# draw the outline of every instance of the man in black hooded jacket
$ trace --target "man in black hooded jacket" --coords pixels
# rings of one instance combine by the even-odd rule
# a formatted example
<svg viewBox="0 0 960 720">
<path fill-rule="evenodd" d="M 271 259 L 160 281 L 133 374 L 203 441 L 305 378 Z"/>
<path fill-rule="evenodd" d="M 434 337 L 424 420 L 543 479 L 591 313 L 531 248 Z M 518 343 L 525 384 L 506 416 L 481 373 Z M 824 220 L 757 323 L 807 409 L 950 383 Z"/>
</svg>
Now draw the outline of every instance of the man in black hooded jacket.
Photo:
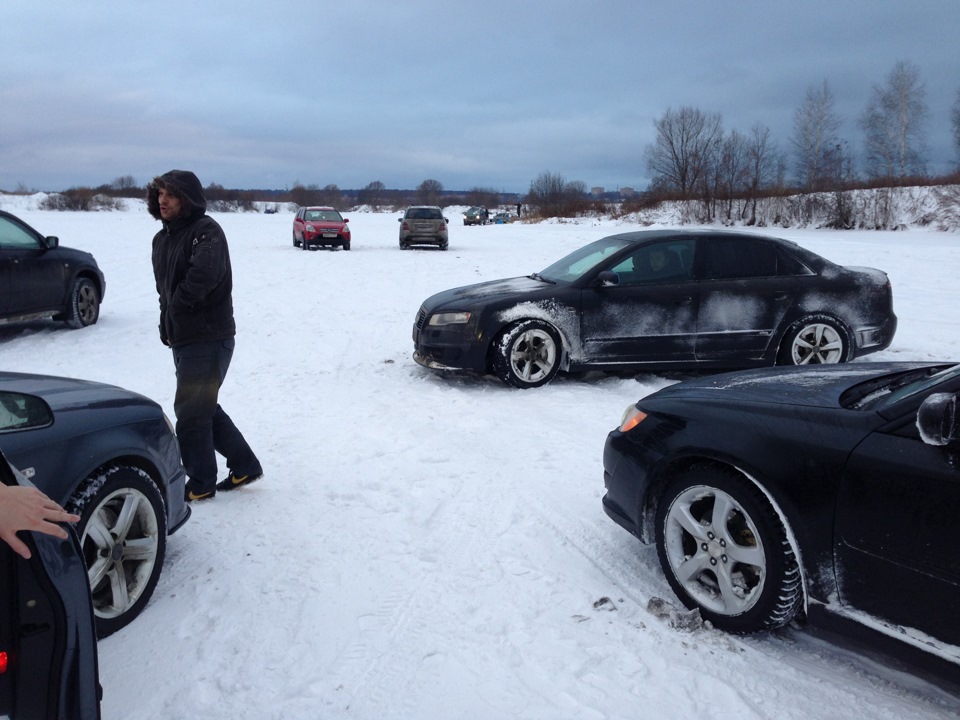
<svg viewBox="0 0 960 720">
<path fill-rule="evenodd" d="M 234 351 L 236 330 L 232 302 L 232 271 L 226 238 L 219 224 L 206 214 L 206 202 L 200 181 L 192 171 L 173 170 L 154 179 L 146 188 L 149 214 L 163 222 L 163 229 L 153 237 L 152 259 L 160 307 L 160 340 L 172 349 L 177 381 L 175 401 L 176 431 L 187 476 L 186 500 L 193 501 L 213 498 L 217 491 L 232 490 L 259 479 L 262 474 L 261 464 L 240 432 L 218 403 L 218 394 L 225 377 Z M 226 457 L 229 475 L 218 484 L 216 452 Z"/>
</svg>

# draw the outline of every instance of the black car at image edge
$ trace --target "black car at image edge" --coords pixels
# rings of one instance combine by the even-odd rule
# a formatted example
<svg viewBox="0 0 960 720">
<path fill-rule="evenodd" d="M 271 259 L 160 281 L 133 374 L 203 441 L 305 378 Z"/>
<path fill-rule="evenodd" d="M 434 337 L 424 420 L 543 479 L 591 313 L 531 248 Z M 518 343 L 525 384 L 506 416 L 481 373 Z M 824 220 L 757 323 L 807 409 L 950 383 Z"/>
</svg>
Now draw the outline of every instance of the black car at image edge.
<svg viewBox="0 0 960 720">
<path fill-rule="evenodd" d="M 0 372 L 0 449 L 9 462 L 50 498 L 82 517 L 76 527 L 90 579 L 98 636 L 103 638 L 127 625 L 145 609 L 159 580 L 166 553 L 167 536 L 177 531 L 188 519 L 191 511 L 184 499 L 185 474 L 173 426 L 157 403 L 142 395 L 111 385 L 77 379 L 33 374 Z"/>
<path fill-rule="evenodd" d="M 15 216 L 0 210 L 0 323 L 16 322 L 47 318 L 63 321 L 75 328 L 92 325 L 97 322 L 105 290 L 104 276 L 91 253 L 62 246 L 56 236 L 44 236 Z"/>
<path fill-rule="evenodd" d="M 32 553 L 29 559 L 20 558 L 5 542 L 0 541 L 0 706 L 0 717 L 19 719 L 50 718 L 69 718 L 77 720 L 99 720 L 102 689 L 99 682 L 97 638 L 86 569 L 77 537 L 69 525 L 63 524 L 68 533 L 67 540 L 37 532 L 19 532 L 18 536 Z M 31 485 L 0 453 L 0 483 L 7 485 Z"/>
<path fill-rule="evenodd" d="M 955 619 L 960 600 L 960 529 L 960 436 L 956 406 L 960 392 L 960 365 L 923 363 L 864 363 L 855 365 L 751 370 L 677 383 L 645 397 L 626 411 L 619 427 L 608 434 L 603 453 L 605 493 L 601 506 L 610 517 L 644 542 L 655 544 L 665 577 L 680 600 L 718 628 L 738 633 L 775 629 L 803 615 L 815 626 L 865 637 L 874 646 L 917 654 L 955 681 L 960 681 L 960 626 Z"/>
<path fill-rule="evenodd" d="M 414 360 L 435 370 L 459 369 L 494 374 L 517 388 L 534 388 L 550 382 L 559 371 L 606 370 L 650 370 L 708 368 L 733 369 L 779 364 L 793 365 L 844 362 L 889 347 L 896 329 L 890 282 L 885 272 L 869 268 L 840 266 L 790 241 L 740 232 L 663 230 L 626 233 L 603 238 L 576 250 L 537 274 L 458 287 L 438 293 L 423 301 L 413 324 Z"/>
</svg>

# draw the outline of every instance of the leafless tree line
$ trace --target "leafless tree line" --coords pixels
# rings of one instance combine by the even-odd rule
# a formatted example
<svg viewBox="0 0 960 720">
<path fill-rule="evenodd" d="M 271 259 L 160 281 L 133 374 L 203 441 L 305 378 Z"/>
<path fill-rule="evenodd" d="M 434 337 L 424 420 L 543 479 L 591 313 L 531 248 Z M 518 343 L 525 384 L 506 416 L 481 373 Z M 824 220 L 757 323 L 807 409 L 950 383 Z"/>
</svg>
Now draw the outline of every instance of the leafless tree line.
<svg viewBox="0 0 960 720">
<path fill-rule="evenodd" d="M 925 124 L 928 119 L 924 82 L 916 65 L 898 61 L 883 85 L 875 86 L 864 111 L 857 121 L 863 135 L 863 169 L 866 180 L 857 176 L 851 142 L 840 136 L 841 120 L 835 109 L 833 96 L 828 82 L 809 87 L 796 111 L 788 150 L 781 149 L 772 141 L 769 128 L 757 123 L 746 133 L 723 130 L 721 115 L 692 107 L 670 108 L 655 121 L 655 139 L 646 149 L 646 165 L 652 181 L 650 187 L 657 197 L 695 200 L 700 203 L 699 220 L 733 219 L 755 223 L 757 198 L 794 193 L 840 192 L 855 186 L 903 185 L 926 176 L 925 156 L 926 146 Z M 951 114 L 954 144 L 960 156 L 960 92 Z M 843 227 L 848 210 L 837 195 L 837 225 Z"/>
</svg>

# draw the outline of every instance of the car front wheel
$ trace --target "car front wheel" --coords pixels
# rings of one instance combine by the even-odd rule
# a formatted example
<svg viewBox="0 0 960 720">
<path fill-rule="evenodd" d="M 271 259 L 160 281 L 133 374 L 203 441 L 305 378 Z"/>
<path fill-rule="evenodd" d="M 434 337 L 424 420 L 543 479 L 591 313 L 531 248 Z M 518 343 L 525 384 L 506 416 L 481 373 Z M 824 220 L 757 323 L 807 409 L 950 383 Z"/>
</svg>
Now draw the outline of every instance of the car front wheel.
<svg viewBox="0 0 960 720">
<path fill-rule="evenodd" d="M 701 616 L 719 629 L 740 634 L 773 629 L 783 626 L 797 615 L 803 600 L 802 581 L 797 556 L 781 520 L 763 493 L 739 472 L 727 467 L 700 465 L 691 468 L 674 479 L 663 492 L 656 512 L 656 544 L 661 565 L 671 587 L 686 607 L 699 609 Z"/>
<path fill-rule="evenodd" d="M 162 498 L 157 487 L 145 471 L 131 466 L 115 465 L 101 470 L 82 482 L 67 507 L 82 518 L 76 528 L 79 537 L 90 584 L 98 637 L 103 638 L 126 626 L 144 609 L 157 584 L 165 555 L 166 519 Z"/>
<path fill-rule="evenodd" d="M 846 332 L 834 319 L 825 316 L 815 315 L 803 319 L 792 325 L 785 335 L 779 358 L 780 364 L 787 365 L 832 364 L 844 362 L 849 359 L 850 343 Z"/>
<path fill-rule="evenodd" d="M 76 278 L 70 297 L 70 303 L 67 322 L 70 327 L 77 328 L 88 326 L 96 323 L 99 317 L 100 299 L 97 289 L 93 282 L 86 278 Z"/>
<path fill-rule="evenodd" d="M 506 383 L 522 389 L 539 387 L 551 381 L 556 375 L 559 369 L 561 360 L 561 346 L 558 333 L 550 324 L 539 320 L 525 320 L 510 326 L 494 341 L 492 363 L 495 374 Z"/>
</svg>

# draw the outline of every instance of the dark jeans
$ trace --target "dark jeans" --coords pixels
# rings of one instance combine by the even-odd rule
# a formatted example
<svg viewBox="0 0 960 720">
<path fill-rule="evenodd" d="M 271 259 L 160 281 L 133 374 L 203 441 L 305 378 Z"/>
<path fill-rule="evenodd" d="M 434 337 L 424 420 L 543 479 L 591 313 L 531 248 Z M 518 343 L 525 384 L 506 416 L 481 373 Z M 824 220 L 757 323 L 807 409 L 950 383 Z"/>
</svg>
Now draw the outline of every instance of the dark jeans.
<svg viewBox="0 0 960 720">
<path fill-rule="evenodd" d="M 225 457 L 230 471 L 237 475 L 258 474 L 262 472 L 260 463 L 240 432 L 218 403 L 218 393 L 228 370 L 236 342 L 231 338 L 220 341 L 200 342 L 173 348 L 173 356 L 176 369 L 177 387 L 174 403 L 177 436 L 180 446 L 183 464 L 194 492 L 206 492 L 214 489 L 217 479 L 217 452 Z"/>
</svg>

